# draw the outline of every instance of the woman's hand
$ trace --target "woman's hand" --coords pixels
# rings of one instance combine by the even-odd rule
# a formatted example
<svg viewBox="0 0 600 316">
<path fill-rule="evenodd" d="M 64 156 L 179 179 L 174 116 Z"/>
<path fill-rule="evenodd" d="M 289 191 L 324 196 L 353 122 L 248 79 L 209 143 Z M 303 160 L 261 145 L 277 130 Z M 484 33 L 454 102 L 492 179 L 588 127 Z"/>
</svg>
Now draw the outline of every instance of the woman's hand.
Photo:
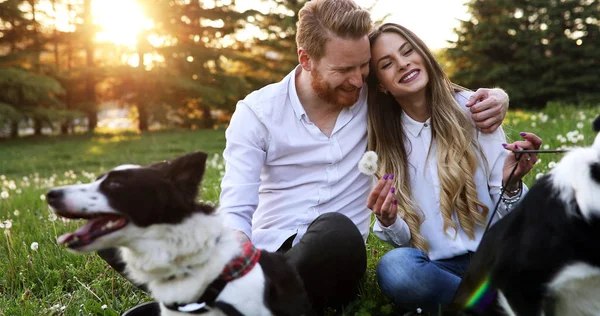
<svg viewBox="0 0 600 316">
<path fill-rule="evenodd" d="M 506 158 L 503 170 L 503 182 L 508 191 L 514 191 L 517 187 L 519 182 L 533 167 L 537 161 L 537 154 L 529 153 L 525 153 L 521 154 L 513 152 L 513 150 L 519 151 L 520 150 L 538 150 L 542 143 L 542 139 L 536 135 L 532 133 L 521 132 L 520 134 L 523 140 L 514 142 L 511 144 L 503 144 L 506 150 L 510 150 L 509 154 Z M 519 155 L 522 155 L 518 161 L 518 165 L 511 179 L 511 183 L 507 183 L 508 177 L 517 163 L 517 159 Z"/>
<path fill-rule="evenodd" d="M 367 202 L 367 207 L 373 211 L 381 224 L 385 227 L 387 227 L 395 223 L 397 216 L 397 201 L 394 197 L 395 187 L 391 186 L 393 185 L 394 174 L 388 175 L 387 174 L 381 177 L 369 195 Z"/>
</svg>

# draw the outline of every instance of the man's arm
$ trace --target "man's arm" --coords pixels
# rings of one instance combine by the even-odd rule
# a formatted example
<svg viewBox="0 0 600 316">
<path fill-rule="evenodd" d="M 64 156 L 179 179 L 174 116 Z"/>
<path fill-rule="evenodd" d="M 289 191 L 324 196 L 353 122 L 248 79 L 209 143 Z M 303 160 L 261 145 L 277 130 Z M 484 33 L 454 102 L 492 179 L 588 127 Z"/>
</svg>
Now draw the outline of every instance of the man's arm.
<svg viewBox="0 0 600 316">
<path fill-rule="evenodd" d="M 490 89 L 484 88 L 480 88 L 471 96 L 466 106 L 471 108 L 472 118 L 479 129 L 485 133 L 492 133 L 500 126 L 501 126 L 507 112 L 509 104 L 509 98 L 505 91 L 498 88 Z"/>
<path fill-rule="evenodd" d="M 221 183 L 220 211 L 224 213 L 226 225 L 231 228 L 240 231 L 250 239 L 252 235 L 251 223 L 252 216 L 258 204 L 258 191 L 261 183 L 260 174 L 265 161 L 268 133 L 266 128 L 248 105 L 239 101 L 226 132 L 226 146 L 223 155 L 226 165 L 225 174 Z"/>
</svg>

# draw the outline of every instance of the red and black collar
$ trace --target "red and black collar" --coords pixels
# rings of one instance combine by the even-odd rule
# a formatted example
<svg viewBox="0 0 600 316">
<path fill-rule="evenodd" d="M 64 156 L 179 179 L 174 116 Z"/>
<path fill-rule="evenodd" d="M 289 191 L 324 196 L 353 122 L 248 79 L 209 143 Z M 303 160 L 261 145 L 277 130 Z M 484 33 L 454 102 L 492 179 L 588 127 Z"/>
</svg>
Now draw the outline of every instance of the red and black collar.
<svg viewBox="0 0 600 316">
<path fill-rule="evenodd" d="M 200 314 L 205 313 L 214 308 L 218 308 L 230 316 L 241 316 L 242 314 L 229 304 L 221 301 L 217 302 L 216 299 L 228 282 L 244 276 L 256 265 L 260 257 L 260 250 L 255 248 L 249 240 L 243 243 L 241 253 L 227 264 L 217 279 L 214 280 L 207 288 L 203 294 L 196 302 L 190 303 L 175 303 L 164 306 L 171 310 L 194 314 Z"/>
</svg>

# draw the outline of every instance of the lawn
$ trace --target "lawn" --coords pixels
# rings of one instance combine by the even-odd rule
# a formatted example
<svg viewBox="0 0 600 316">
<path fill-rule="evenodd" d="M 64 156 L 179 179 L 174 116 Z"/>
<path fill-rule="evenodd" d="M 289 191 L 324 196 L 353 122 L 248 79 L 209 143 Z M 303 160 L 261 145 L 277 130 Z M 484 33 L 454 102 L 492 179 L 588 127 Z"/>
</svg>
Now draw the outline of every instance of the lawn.
<svg viewBox="0 0 600 316">
<path fill-rule="evenodd" d="M 79 226 L 79 222 L 58 220 L 49 210 L 44 199 L 44 193 L 49 187 L 93 180 L 97 175 L 123 163 L 145 164 L 172 158 L 185 153 L 201 150 L 210 153 L 205 179 L 202 185 L 202 199 L 217 203 L 220 190 L 219 183 L 224 171 L 224 164 L 221 156 L 224 146 L 224 130 L 208 130 L 204 131 L 167 131 L 161 132 L 81 135 L 66 137 L 28 137 L 23 139 L 0 142 L 0 233 L 0 315 L 117 315 L 129 308 L 150 299 L 146 294 L 138 290 L 114 272 L 94 254 L 75 256 L 56 243 L 56 237 Z M 523 131 L 535 132 L 544 138 L 544 149 L 556 149 L 590 144 L 593 139 L 591 121 L 600 111 L 598 107 L 574 107 L 555 104 L 540 112 L 512 111 L 505 122 L 505 130 L 510 139 L 519 139 L 518 133 Z M 381 295 L 374 278 L 377 261 L 390 247 L 371 236 L 368 242 L 368 271 L 361 297 L 344 312 L 348 315 L 383 315 L 393 313 L 393 305 Z M 559 154 L 544 154 L 525 182 L 530 185 L 536 177 L 549 171 L 560 158 Z"/>
</svg>

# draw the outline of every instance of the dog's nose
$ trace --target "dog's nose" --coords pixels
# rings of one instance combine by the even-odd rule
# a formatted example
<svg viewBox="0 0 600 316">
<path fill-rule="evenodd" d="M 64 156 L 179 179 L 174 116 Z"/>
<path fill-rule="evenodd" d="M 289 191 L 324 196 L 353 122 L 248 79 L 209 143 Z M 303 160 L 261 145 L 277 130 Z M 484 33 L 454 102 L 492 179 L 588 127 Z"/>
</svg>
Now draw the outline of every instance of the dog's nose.
<svg viewBox="0 0 600 316">
<path fill-rule="evenodd" d="M 46 195 L 47 201 L 51 205 L 61 200 L 64 194 L 63 190 L 57 189 L 53 190 L 48 191 Z"/>
</svg>

